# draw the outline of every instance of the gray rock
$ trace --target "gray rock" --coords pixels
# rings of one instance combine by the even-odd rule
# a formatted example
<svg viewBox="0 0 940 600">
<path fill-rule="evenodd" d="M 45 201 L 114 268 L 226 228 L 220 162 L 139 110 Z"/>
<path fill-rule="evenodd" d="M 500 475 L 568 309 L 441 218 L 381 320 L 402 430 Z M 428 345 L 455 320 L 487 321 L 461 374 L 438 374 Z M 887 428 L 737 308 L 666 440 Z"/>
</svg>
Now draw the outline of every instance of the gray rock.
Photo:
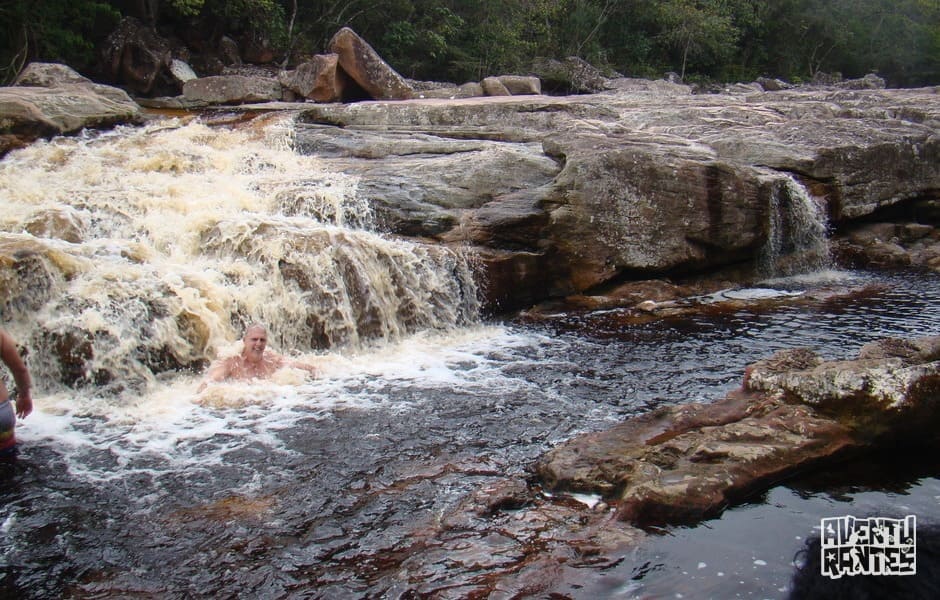
<svg viewBox="0 0 940 600">
<path fill-rule="evenodd" d="M 186 82 L 198 78 L 198 76 L 189 64 L 179 59 L 171 59 L 169 67 L 169 72 L 170 74 L 178 84 L 182 86 Z"/>
<path fill-rule="evenodd" d="M 527 76 L 522 76 L 504 75 L 498 77 L 499 82 L 508 90 L 511 95 L 536 95 L 541 94 L 541 82 L 537 77 Z"/>
<path fill-rule="evenodd" d="M 760 77 L 756 82 L 764 91 L 780 91 L 793 88 L 792 85 L 779 79 Z"/>
<path fill-rule="evenodd" d="M 486 77 L 481 83 L 485 96 L 510 96 L 513 94 L 510 91 L 499 77 Z"/>
<path fill-rule="evenodd" d="M 13 85 L 19 86 L 42 87 L 51 88 L 69 84 L 92 84 L 91 80 L 83 76 L 67 65 L 52 63 L 33 62 L 27 65 L 17 77 Z"/>
<path fill-rule="evenodd" d="M 0 88 L 0 133 L 13 133 L 30 139 L 60 134 L 73 133 L 85 128 L 105 128 L 121 123 L 137 121 L 141 117 L 140 108 L 123 90 L 98 84 L 84 83 L 71 83 L 50 87 L 13 86 Z"/>
<path fill-rule="evenodd" d="M 595 93 L 607 89 L 607 78 L 597 69 L 579 57 L 568 57 L 562 61 L 546 58 L 538 58 L 534 60 L 531 69 L 533 74 L 538 77 L 545 86 L 551 93 L 566 94 L 573 94 Z"/>
<path fill-rule="evenodd" d="M 859 219 L 879 209 L 926 196 L 940 185 L 940 139 L 935 136 L 940 114 L 940 97 L 934 89 L 872 91 L 800 89 L 769 93 L 691 95 L 688 85 L 622 78 L 609 81 L 611 89 L 599 94 L 561 97 L 514 96 L 317 106 L 305 109 L 301 120 L 319 124 L 316 136 L 345 158 L 336 167 L 356 174 L 388 226 L 395 232 L 477 244 L 503 273 L 525 273 L 536 265 L 548 265 L 539 278 L 527 277 L 541 293 L 572 294 L 615 280 L 625 273 L 653 276 L 673 270 L 700 272 L 756 260 L 767 242 L 771 206 L 782 198 L 790 202 L 793 173 L 806 193 L 823 200 L 830 221 Z M 507 181 L 526 182 L 517 190 L 493 185 L 493 170 L 476 168 L 452 150 L 472 141 L 498 141 L 502 152 L 525 148 L 525 161 L 503 163 Z M 524 189 L 535 200 L 527 204 L 525 224 L 508 237 L 507 221 Z M 517 285 L 514 290 L 492 290 L 510 306 L 513 292 L 528 299 L 537 293 Z M 529 166 L 548 159 L 554 166 L 532 180 Z M 383 165 L 373 159 L 395 145 L 399 148 Z M 936 258 L 925 246 L 923 262 Z M 505 216 L 494 219 L 506 202 Z M 454 177 L 464 171 L 473 177 Z"/>
<path fill-rule="evenodd" d="M 263 77 L 250 77 L 238 75 L 221 75 L 201 78 L 188 81 L 183 85 L 183 96 L 189 101 L 198 101 L 216 104 L 242 104 L 256 102 L 265 102 L 281 100 L 283 94 L 281 85 L 277 80 Z"/>
<path fill-rule="evenodd" d="M 458 86 L 437 88 L 415 91 L 415 98 L 453 99 L 485 96 L 485 93 L 481 84 L 476 82 L 469 82 Z"/>
</svg>

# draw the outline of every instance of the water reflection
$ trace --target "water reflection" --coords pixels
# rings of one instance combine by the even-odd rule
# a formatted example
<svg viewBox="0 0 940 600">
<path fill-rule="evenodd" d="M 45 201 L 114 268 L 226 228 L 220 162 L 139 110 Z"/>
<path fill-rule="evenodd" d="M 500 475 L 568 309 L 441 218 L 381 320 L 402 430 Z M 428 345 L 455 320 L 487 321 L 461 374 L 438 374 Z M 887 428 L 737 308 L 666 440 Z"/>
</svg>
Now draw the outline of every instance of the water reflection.
<svg viewBox="0 0 940 600">
<path fill-rule="evenodd" d="M 692 528 L 670 528 L 638 550 L 633 564 L 623 564 L 574 597 L 646 598 L 659 597 L 712 598 L 787 598 L 795 564 L 807 538 L 819 532 L 820 519 L 841 516 L 902 518 L 910 514 L 916 515 L 919 528 L 940 520 L 940 461 L 930 456 L 913 456 L 910 451 L 867 458 L 864 462 L 849 463 L 826 472 L 794 479 L 724 513 L 721 517 Z M 630 580 L 628 589 L 616 583 Z"/>
<path fill-rule="evenodd" d="M 808 346 L 832 358 L 854 355 L 862 344 L 884 336 L 940 334 L 940 283 L 936 275 L 858 275 L 860 281 L 879 281 L 877 290 L 836 303 L 784 305 L 770 312 L 742 309 L 624 327 L 614 311 L 565 317 L 536 326 L 513 321 L 470 327 L 451 333 L 429 333 L 354 353 L 323 355 L 325 379 L 292 386 L 272 382 L 232 392 L 241 402 L 219 406 L 194 402 L 195 377 L 177 375 L 146 395 L 118 407 L 91 395 L 46 397 L 18 434 L 24 445 L 21 461 L 5 477 L 0 495 L 0 593 L 21 598 L 134 596 L 183 597 L 377 597 L 416 590 L 471 594 L 533 552 L 499 531 L 476 531 L 474 540 L 431 538 L 444 515 L 487 481 L 507 475 L 525 476 L 532 461 L 554 444 L 666 403 L 713 400 L 739 384 L 744 366 L 783 347 Z M 780 487 L 701 526 L 669 530 L 612 562 L 568 570 L 569 587 L 558 591 L 574 598 L 692 596 L 783 597 L 795 550 L 822 516 L 897 505 L 927 517 L 940 517 L 937 471 L 928 469 L 922 474 L 850 489 L 805 484 Z M 477 554 L 489 543 L 494 552 Z"/>
</svg>

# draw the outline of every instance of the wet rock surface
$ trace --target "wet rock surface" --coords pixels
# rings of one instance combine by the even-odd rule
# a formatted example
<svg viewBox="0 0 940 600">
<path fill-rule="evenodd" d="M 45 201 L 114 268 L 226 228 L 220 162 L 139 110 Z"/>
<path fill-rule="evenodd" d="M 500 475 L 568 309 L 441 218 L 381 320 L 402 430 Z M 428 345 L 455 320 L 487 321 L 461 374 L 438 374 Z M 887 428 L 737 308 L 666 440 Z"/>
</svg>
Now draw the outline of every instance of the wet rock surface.
<svg viewBox="0 0 940 600">
<path fill-rule="evenodd" d="M 767 256 L 785 263 L 799 247 L 802 224 L 791 212 L 802 203 L 816 208 L 822 227 L 837 230 L 836 259 L 849 265 L 940 267 L 935 190 L 940 189 L 940 150 L 935 133 L 940 117 L 940 97 L 934 88 L 895 90 L 887 89 L 797 88 L 771 92 L 751 87 L 694 95 L 690 87 L 666 81 L 611 79 L 603 92 L 576 96 L 542 96 L 535 78 L 494 78 L 513 95 L 464 98 L 455 90 L 426 90 L 437 98 L 337 104 L 286 102 L 241 103 L 280 98 L 284 90 L 297 97 L 344 98 L 366 84 L 347 75 L 368 48 L 352 31 L 337 33 L 336 52 L 282 77 L 261 68 L 239 67 L 224 75 L 187 79 L 183 97 L 145 101 L 149 106 L 181 109 L 238 104 L 240 112 L 299 110 L 296 143 L 299 151 L 325 157 L 328 166 L 358 179 L 361 197 L 373 207 L 378 223 L 388 232 L 471 248 L 479 257 L 490 310 L 509 311 L 549 298 L 595 293 L 620 282 L 737 269 L 736 281 L 749 281 L 768 272 Z M 29 94 L 34 100 L 11 103 L 2 132 L 6 149 L 22 145 L 21 135 L 46 136 L 138 118 L 140 109 L 122 90 L 59 78 L 56 89 L 17 86 L 0 90 L 7 98 Z M 379 97 L 410 98 L 415 89 L 402 79 L 399 92 Z M 87 105 L 80 115 L 60 104 Z"/>
<path fill-rule="evenodd" d="M 119 124 L 139 122 L 142 110 L 123 89 L 95 83 L 62 64 L 33 63 L 26 67 L 15 86 L 0 87 L 0 157 L 11 149 L 25 145 L 39 138 L 65 134 L 73 134 L 84 128 L 108 128 Z"/>
<path fill-rule="evenodd" d="M 607 597 L 620 595 L 733 597 L 744 580 L 755 595 L 774 597 L 792 574 L 793 535 L 811 532 L 819 519 L 778 504 L 789 488 L 779 486 L 701 526 L 643 530 L 621 519 L 617 499 L 547 490 L 529 470 L 547 450 L 674 402 L 698 403 L 674 424 L 688 428 L 695 418 L 716 432 L 740 422 L 739 435 L 765 432 L 744 416 L 746 405 L 730 403 L 721 414 L 705 414 L 717 388 L 738 385 L 745 365 L 738 357 L 769 357 L 781 347 L 819 346 L 832 352 L 897 331 L 899 314 L 911 339 L 872 346 L 861 359 L 906 357 L 919 330 L 936 331 L 937 283 L 921 276 L 888 279 L 876 290 L 762 313 L 753 307 L 627 328 L 613 321 L 602 331 L 595 321 L 582 321 L 576 334 L 546 322 L 529 326 L 532 340 L 449 356 L 454 370 L 444 382 L 403 379 L 399 367 L 387 378 L 370 371 L 342 381 L 321 380 L 304 387 L 303 397 L 280 408 L 270 393 L 247 405 L 198 406 L 167 424 L 168 411 L 189 406 L 178 394 L 154 407 L 158 431 L 152 436 L 145 420 L 114 424 L 107 415 L 120 407 L 89 402 L 78 392 L 67 394 L 59 410 L 76 410 L 67 440 L 87 440 L 85 451 L 59 441 L 32 440 L 24 453 L 22 473 L 3 488 L 4 506 L 17 512 L 2 543 L 9 560 L 0 573 L 0 589 L 22 598 L 149 595 L 212 598 L 245 595 L 322 598 L 407 597 Z M 836 471 L 845 487 L 885 482 L 872 473 L 867 455 L 849 468 L 815 470 L 822 479 Z M 710 535 L 752 508 L 767 520 L 747 523 L 731 542 Z M 936 480 L 931 478 L 912 509 L 925 516 L 935 513 Z M 785 359 L 787 372 L 828 362 L 805 350 Z M 816 501 L 819 511 L 845 499 L 843 489 Z M 681 545 L 686 561 L 649 554 Z M 708 449 L 717 454 L 733 442 L 715 435 Z M 909 479 L 899 478 L 888 491 L 904 495 Z M 498 379 L 478 379 L 491 360 Z M 676 444 L 695 431 L 690 429 L 670 440 Z M 906 465 L 912 454 L 903 452 L 894 459 Z M 90 481 L 72 472 L 84 473 L 103 475 Z M 231 426 L 203 425 L 230 418 Z M 594 318 L 616 315 L 616 311 L 598 311 Z M 668 294 L 669 286 L 647 287 Z"/>
<path fill-rule="evenodd" d="M 623 520 L 638 524 L 695 522 L 716 514 L 730 504 L 797 472 L 900 443 L 936 447 L 937 401 L 940 396 L 940 336 L 907 340 L 887 339 L 864 346 L 855 360 L 827 361 L 806 349 L 788 349 L 748 367 L 742 388 L 711 404 L 690 404 L 668 407 L 625 422 L 609 430 L 574 438 L 539 458 L 534 469 L 548 489 L 597 493 L 609 500 Z"/>
<path fill-rule="evenodd" d="M 936 90 L 851 90 L 818 88 L 766 92 L 752 89 L 704 95 L 691 94 L 689 87 L 663 81 L 619 80 L 620 84 L 602 93 L 568 97 L 519 96 L 311 106 L 302 110 L 298 142 L 310 152 L 329 149 L 333 166 L 360 178 L 362 190 L 391 232 L 471 244 L 503 272 L 527 273 L 539 263 L 542 279 L 520 277 L 521 284 L 507 290 L 496 275 L 490 288 L 492 304 L 503 310 L 523 306 L 533 298 L 584 294 L 628 280 L 736 269 L 738 282 L 760 276 L 760 262 L 777 237 L 796 234 L 801 225 L 786 212 L 803 201 L 816 205 L 826 225 L 849 233 L 851 224 L 892 207 L 931 206 L 940 175 L 935 132 L 940 106 Z M 892 246 L 879 246 L 883 264 L 932 264 L 935 232 L 935 214 L 924 208 L 897 237 L 910 239 L 917 258 Z M 836 255 L 862 264 L 876 253 L 856 251 L 857 243 Z M 518 157 L 497 166 L 491 159 L 494 152 Z M 784 241 L 780 250 L 791 253 L 798 243 Z M 473 173 L 470 179 L 457 181 L 453 173 Z"/>
</svg>

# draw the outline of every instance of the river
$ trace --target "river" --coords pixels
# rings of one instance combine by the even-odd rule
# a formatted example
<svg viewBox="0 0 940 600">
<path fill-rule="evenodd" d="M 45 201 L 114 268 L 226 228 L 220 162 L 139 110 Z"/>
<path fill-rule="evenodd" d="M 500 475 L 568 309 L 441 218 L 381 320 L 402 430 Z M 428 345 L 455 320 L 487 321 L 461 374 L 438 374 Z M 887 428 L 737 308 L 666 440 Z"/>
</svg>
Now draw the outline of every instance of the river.
<svg viewBox="0 0 940 600">
<path fill-rule="evenodd" d="M 367 208 L 356 204 L 355 182 L 319 170 L 314 158 L 292 154 L 289 129 L 276 122 L 261 129 L 209 129 L 199 123 L 171 121 L 129 131 L 38 144 L 0 160 L 0 180 L 8 197 L 2 243 L 31 249 L 37 287 L 4 296 L 2 322 L 26 347 L 37 384 L 34 413 L 19 423 L 20 457 L 0 467 L 0 596 L 15 598 L 433 598 L 501 597 L 492 581 L 515 570 L 534 550 L 495 528 L 454 540 L 438 532 L 441 518 L 486 483 L 508 476 L 526 477 L 531 463 L 553 445 L 665 404 L 716 400 L 739 383 L 745 366 L 782 348 L 811 347 L 827 358 L 851 357 L 863 343 L 883 337 L 940 334 L 940 279 L 936 274 L 827 271 L 813 277 L 776 280 L 753 293 L 781 290 L 791 293 L 834 285 L 862 290 L 839 300 L 777 305 L 773 310 L 737 310 L 631 325 L 617 310 L 561 315 L 538 322 L 516 317 L 479 318 L 467 257 L 384 236 L 372 230 Z M 821 517 L 904 509 L 927 521 L 940 519 L 940 471 L 935 464 L 885 458 L 883 467 L 788 481 L 702 525 L 655 530 L 616 559 L 574 569 L 549 591 L 570 598 L 785 597 L 794 557 Z M 238 328 L 254 318 L 270 324 L 273 346 L 321 368 L 315 381 L 289 370 L 268 383 L 224 385 L 196 394 L 205 355 L 237 351 Z M 79 234 L 71 242 L 26 226 L 50 211 L 73 216 Z M 87 341 L 81 373 L 61 367 L 55 356 L 65 330 Z M 285 265 L 325 275 L 312 282 Z M 363 300 L 363 281 L 382 291 Z"/>
</svg>

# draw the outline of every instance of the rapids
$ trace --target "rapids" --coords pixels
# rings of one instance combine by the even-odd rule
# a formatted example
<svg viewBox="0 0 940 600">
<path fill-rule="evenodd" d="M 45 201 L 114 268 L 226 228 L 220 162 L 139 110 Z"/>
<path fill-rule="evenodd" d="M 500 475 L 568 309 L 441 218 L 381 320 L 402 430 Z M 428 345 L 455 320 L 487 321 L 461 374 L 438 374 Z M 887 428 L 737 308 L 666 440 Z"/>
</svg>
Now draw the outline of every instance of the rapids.
<svg viewBox="0 0 940 600">
<path fill-rule="evenodd" d="M 727 297 L 799 296 L 802 290 L 835 285 L 865 290 L 839 301 L 783 305 L 770 312 L 741 310 L 625 326 L 618 310 L 560 315 L 541 323 L 480 318 L 471 259 L 461 251 L 382 235 L 356 197 L 356 183 L 293 151 L 290 124 L 279 117 L 236 128 L 210 126 L 195 120 L 158 121 L 142 128 L 34 144 L 0 160 L 0 261 L 7 275 L 0 297 L 1 321 L 29 351 L 36 408 L 16 429 L 22 451 L 16 463 L 0 465 L 0 596 L 21 598 L 194 597 L 306 598 L 463 597 L 479 595 L 540 551 L 494 527 L 431 535 L 470 492 L 504 475 L 526 477 L 529 464 L 552 445 L 667 403 L 710 401 L 737 385 L 746 365 L 781 348 L 807 346 L 831 358 L 853 355 L 864 342 L 886 336 L 940 334 L 940 281 L 935 274 L 826 271 L 814 277 L 770 280 L 751 290 L 727 290 Z M 573 598 L 675 596 L 784 597 L 795 553 L 822 517 L 902 503 L 922 520 L 940 519 L 940 469 L 931 465 L 870 479 L 846 491 L 844 482 L 790 483 L 701 526 L 657 532 L 616 559 L 569 569 L 554 592 Z M 221 384 L 196 395 L 201 370 L 211 357 L 237 351 L 239 329 L 252 319 L 269 323 L 275 348 L 321 367 L 316 381 L 288 368 L 267 383 Z M 564 544 L 565 531 L 552 531 L 545 545 Z"/>
<path fill-rule="evenodd" d="M 264 322 L 279 345 L 297 352 L 356 347 L 375 341 L 391 341 L 419 331 L 451 328 L 477 320 L 477 292 L 468 259 L 459 251 L 386 237 L 373 230 L 370 208 L 356 197 L 356 179 L 323 170 L 316 159 L 292 151 L 292 120 L 279 116 L 237 128 L 212 127 L 193 119 L 155 122 L 146 127 L 37 143 L 0 161 L 0 188 L 5 196 L 0 221 L 0 254 L 12 268 L 5 269 L 0 309 L 14 336 L 34 353 L 30 366 L 39 381 L 112 387 L 117 394 L 127 388 L 146 389 L 160 373 L 204 366 L 253 321 Z"/>
</svg>

